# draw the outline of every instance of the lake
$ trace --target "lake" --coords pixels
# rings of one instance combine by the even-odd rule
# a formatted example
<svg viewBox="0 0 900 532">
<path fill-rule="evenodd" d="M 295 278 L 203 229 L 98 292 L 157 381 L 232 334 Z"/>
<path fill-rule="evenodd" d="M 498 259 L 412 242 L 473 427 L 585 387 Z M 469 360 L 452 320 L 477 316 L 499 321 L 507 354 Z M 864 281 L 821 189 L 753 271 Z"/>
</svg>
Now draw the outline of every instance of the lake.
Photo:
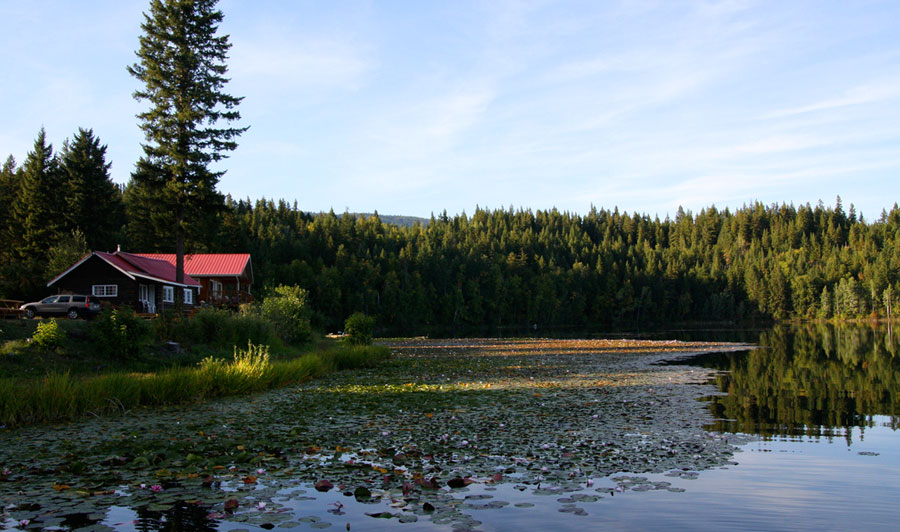
<svg viewBox="0 0 900 532">
<path fill-rule="evenodd" d="M 672 331 L 654 334 L 654 338 L 681 338 L 685 342 L 591 341 L 418 340 L 393 343 L 395 359 L 378 369 L 335 374 L 299 388 L 160 411 L 139 411 L 57 427 L 35 427 L 0 433 L 2 524 L 7 529 L 112 530 L 267 530 L 271 529 L 390 530 L 651 530 L 744 529 L 894 530 L 900 501 L 900 356 L 900 341 L 888 327 L 812 325 L 752 331 Z M 708 344 L 698 340 L 751 342 L 760 346 Z"/>
</svg>

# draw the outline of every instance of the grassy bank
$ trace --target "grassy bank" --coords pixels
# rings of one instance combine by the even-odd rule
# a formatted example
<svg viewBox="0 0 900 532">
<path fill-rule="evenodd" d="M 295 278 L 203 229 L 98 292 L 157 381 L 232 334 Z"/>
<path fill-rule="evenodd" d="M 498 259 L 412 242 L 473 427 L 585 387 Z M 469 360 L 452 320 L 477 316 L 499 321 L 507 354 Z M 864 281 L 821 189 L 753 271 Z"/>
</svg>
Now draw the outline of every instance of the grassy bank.
<svg viewBox="0 0 900 532">
<path fill-rule="evenodd" d="M 22 378 L 8 377 L 0 379 L 0 425 L 11 427 L 33 424 L 69 421 L 84 415 L 105 415 L 138 407 L 191 403 L 213 398 L 257 392 L 299 383 L 320 376 L 329 371 L 373 366 L 391 355 L 388 348 L 380 346 L 338 346 L 285 360 L 270 361 L 267 347 L 249 344 L 247 349 L 235 349 L 232 360 L 209 357 L 192 366 L 173 367 L 155 372 L 135 372 L 115 371 L 93 376 L 74 376 L 70 373 L 51 372 L 40 378 Z"/>
</svg>

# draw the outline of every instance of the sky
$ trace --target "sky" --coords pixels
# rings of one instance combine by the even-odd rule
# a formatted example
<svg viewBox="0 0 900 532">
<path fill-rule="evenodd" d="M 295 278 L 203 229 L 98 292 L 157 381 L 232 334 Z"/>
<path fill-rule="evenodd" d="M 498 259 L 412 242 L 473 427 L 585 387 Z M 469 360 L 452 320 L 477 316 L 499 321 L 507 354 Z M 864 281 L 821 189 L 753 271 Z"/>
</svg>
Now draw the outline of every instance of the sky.
<svg viewBox="0 0 900 532">
<path fill-rule="evenodd" d="M 220 0 L 225 19 L 218 31 L 231 37 L 227 92 L 242 97 L 240 126 L 250 126 L 234 152 L 215 169 L 226 170 L 218 190 L 237 199 L 285 199 L 305 211 L 372 212 L 418 216 L 469 213 L 481 208 L 550 209 L 584 214 L 594 207 L 667 217 L 682 207 L 695 213 L 709 206 L 734 209 L 753 202 L 834 205 L 837 196 L 873 221 L 900 199 L 900 1 L 677 1 L 410 0 L 330 1 Z M 144 140 L 135 115 L 148 107 L 131 96 L 141 86 L 125 69 L 133 64 L 148 0 L 0 0 L 0 68 L 0 157 L 12 154 L 21 165 L 42 126 L 57 149 L 81 127 L 91 128 L 106 146 L 114 181 L 127 183 Z"/>
</svg>

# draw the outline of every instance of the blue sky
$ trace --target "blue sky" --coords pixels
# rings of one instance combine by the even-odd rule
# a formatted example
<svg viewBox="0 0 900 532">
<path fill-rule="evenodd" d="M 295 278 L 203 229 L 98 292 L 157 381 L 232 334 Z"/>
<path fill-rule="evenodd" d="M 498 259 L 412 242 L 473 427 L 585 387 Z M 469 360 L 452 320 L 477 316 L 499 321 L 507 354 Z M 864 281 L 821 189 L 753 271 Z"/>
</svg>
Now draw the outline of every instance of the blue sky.
<svg viewBox="0 0 900 532">
<path fill-rule="evenodd" d="M 833 204 L 837 194 L 872 220 L 900 199 L 900 2 L 892 1 L 541 1 L 220 1 L 226 19 L 221 30 L 232 38 L 229 92 L 244 97 L 242 124 L 251 126 L 227 161 L 219 189 L 236 197 L 295 199 L 302 210 L 416 215 L 473 212 L 476 206 L 588 211 L 592 205 L 666 217 L 682 206 L 695 212 L 709 205 L 734 208 L 750 202 Z M 57 148 L 80 127 L 91 127 L 107 146 L 114 180 L 125 183 L 140 153 L 141 134 L 134 116 L 145 107 L 130 96 L 139 85 L 124 69 L 134 61 L 146 1 L 0 0 L 2 81 L 0 85 L 0 156 L 14 155 L 21 164 L 42 125 Z"/>
</svg>

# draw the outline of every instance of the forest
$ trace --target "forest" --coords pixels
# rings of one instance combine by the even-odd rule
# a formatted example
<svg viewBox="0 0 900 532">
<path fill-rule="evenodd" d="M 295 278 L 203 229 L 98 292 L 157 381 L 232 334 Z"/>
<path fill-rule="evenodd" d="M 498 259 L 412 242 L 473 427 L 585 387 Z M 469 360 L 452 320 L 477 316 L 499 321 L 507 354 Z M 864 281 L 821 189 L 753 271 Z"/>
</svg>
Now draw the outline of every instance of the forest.
<svg viewBox="0 0 900 532">
<path fill-rule="evenodd" d="M 406 226 L 384 223 L 377 215 L 313 214 L 299 210 L 295 201 L 236 199 L 217 193 L 218 202 L 187 231 L 187 252 L 251 252 L 257 298 L 278 285 L 297 285 L 308 291 L 316 326 L 325 331 L 338 330 L 349 314 L 359 311 L 376 317 L 380 334 L 444 334 L 582 330 L 600 325 L 640 327 L 663 323 L 697 321 L 738 322 L 748 320 L 892 318 L 900 282 L 900 210 L 896 203 L 874 220 L 863 219 L 851 204 L 846 211 L 839 196 L 833 204 L 749 204 L 733 211 L 710 206 L 696 213 L 679 209 L 672 219 L 594 207 L 584 214 L 523 208 L 475 209 L 472 214 L 440 214 L 423 223 Z M 47 295 L 46 282 L 89 251 L 121 249 L 136 252 L 173 252 L 172 224 L 147 208 L 146 196 L 133 178 L 125 187 L 111 181 L 104 146 L 91 130 L 80 129 L 56 154 L 42 129 L 21 166 L 11 154 L 0 169 L 0 215 L 5 221 L 0 252 L 0 298 L 31 299 Z"/>
</svg>

